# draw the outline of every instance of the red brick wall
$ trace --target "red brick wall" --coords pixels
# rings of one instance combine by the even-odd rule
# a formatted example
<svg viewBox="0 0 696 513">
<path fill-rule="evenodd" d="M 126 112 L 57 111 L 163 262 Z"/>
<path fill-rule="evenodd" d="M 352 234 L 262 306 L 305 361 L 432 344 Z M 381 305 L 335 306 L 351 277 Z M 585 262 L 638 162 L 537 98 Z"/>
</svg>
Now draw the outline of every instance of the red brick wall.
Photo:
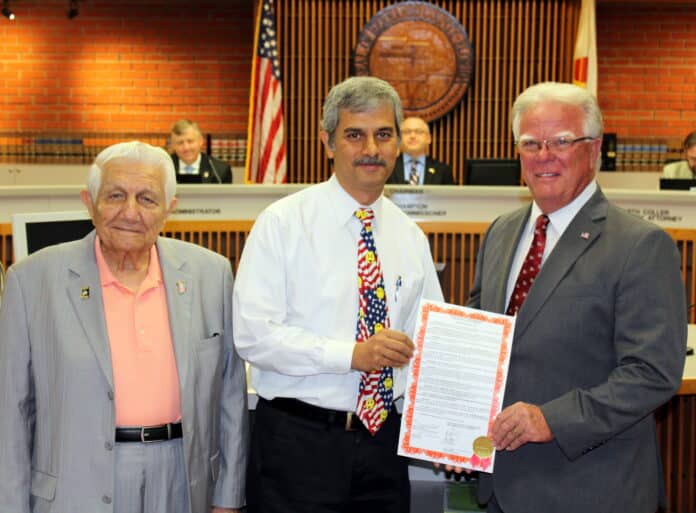
<svg viewBox="0 0 696 513">
<path fill-rule="evenodd" d="M 675 137 L 682 138 L 696 127 L 696 3 L 688 6 L 655 1 L 653 5 L 633 5 L 599 4 L 597 8 L 598 72 L 598 97 L 605 116 L 606 132 L 616 132 L 620 137 Z"/>
<path fill-rule="evenodd" d="M 253 34 L 252 0 L 83 0 L 78 18 L 67 20 L 67 0 L 11 0 L 10 7 L 18 14 L 14 23 L 0 17 L 0 131 L 139 132 L 167 132 L 173 121 L 185 116 L 197 120 L 205 132 L 245 132 Z M 598 2 L 599 101 L 605 113 L 607 131 L 617 132 L 620 137 L 680 137 L 696 127 L 696 7 L 655 2 L 654 6 L 606 3 Z"/>
<path fill-rule="evenodd" d="M 187 117 L 197 121 L 205 132 L 246 132 L 253 31 L 252 0 L 84 0 L 80 2 L 80 15 L 72 20 L 67 19 L 68 0 L 22 0 L 9 2 L 17 17 L 12 23 L 0 16 L 0 131 L 139 132 L 167 132 L 176 119 Z"/>
</svg>

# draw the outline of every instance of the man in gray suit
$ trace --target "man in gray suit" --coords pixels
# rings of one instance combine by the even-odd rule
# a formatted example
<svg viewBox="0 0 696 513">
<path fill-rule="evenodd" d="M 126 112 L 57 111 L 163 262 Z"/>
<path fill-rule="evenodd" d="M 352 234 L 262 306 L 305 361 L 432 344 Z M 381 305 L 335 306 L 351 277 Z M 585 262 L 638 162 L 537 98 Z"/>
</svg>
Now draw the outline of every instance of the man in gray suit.
<svg viewBox="0 0 696 513">
<path fill-rule="evenodd" d="M 87 189 L 80 194 L 97 229 L 81 240 L 50 247 L 29 256 L 9 269 L 0 315 L 0 511 L 16 513 L 42 512 L 187 513 L 234 512 L 244 505 L 246 454 L 248 431 L 244 365 L 233 349 L 231 324 L 232 272 L 228 259 L 195 245 L 158 236 L 169 213 L 175 208 L 175 175 L 170 156 L 163 150 L 138 142 L 115 144 L 100 153 L 89 171 Z"/>
<path fill-rule="evenodd" d="M 497 451 L 494 474 L 480 474 L 479 501 L 488 503 L 488 512 L 521 513 L 653 513 L 657 508 L 662 479 L 652 411 L 670 398 L 680 386 L 685 356 L 686 322 L 685 294 L 679 269 L 680 261 L 676 245 L 662 229 L 631 215 L 608 202 L 594 180 L 599 163 L 603 121 L 594 96 L 573 84 L 545 83 L 530 87 L 517 98 L 512 111 L 514 137 L 519 149 L 523 175 L 533 197 L 533 204 L 494 220 L 482 241 L 469 306 L 517 315 L 504 404 L 489 433 Z M 529 289 L 517 283 L 520 271 L 536 273 L 529 260 L 541 259 L 541 268 Z M 532 240 L 538 251 L 528 251 Z"/>
</svg>

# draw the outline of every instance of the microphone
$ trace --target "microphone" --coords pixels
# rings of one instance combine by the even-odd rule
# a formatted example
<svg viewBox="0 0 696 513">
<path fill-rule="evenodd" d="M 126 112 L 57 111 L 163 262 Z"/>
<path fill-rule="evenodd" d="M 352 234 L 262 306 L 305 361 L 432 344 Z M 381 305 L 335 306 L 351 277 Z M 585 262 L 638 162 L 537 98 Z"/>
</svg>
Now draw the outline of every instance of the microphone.
<svg viewBox="0 0 696 513">
<path fill-rule="evenodd" d="M 216 168 L 215 167 L 212 157 L 208 155 L 207 159 L 210 165 L 211 169 L 217 180 L 219 184 L 223 184 L 220 176 Z"/>
</svg>

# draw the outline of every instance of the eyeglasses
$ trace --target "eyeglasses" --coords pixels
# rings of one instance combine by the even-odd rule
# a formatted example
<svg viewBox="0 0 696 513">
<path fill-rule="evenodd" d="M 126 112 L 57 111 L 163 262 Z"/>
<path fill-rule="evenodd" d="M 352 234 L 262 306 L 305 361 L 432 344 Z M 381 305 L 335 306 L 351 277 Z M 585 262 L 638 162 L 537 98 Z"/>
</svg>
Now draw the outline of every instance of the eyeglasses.
<svg viewBox="0 0 696 513">
<path fill-rule="evenodd" d="M 519 141 L 516 144 L 520 152 L 531 155 L 539 153 L 542 149 L 545 146 L 549 152 L 558 153 L 562 153 L 570 149 L 575 144 L 582 141 L 589 141 L 597 139 L 594 137 L 586 136 L 573 139 L 565 136 L 561 136 L 544 140 L 526 139 Z"/>
<path fill-rule="evenodd" d="M 423 135 L 427 134 L 427 131 L 423 129 L 402 129 L 401 131 L 402 135 L 407 136 L 411 134 L 418 135 Z"/>
</svg>

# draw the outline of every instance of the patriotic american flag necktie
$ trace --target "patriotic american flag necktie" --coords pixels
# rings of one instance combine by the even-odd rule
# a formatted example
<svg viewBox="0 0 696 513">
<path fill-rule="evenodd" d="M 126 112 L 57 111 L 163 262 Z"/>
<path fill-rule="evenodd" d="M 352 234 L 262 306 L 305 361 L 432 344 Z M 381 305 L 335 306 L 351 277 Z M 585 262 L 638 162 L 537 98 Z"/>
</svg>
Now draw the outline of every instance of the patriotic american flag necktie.
<svg viewBox="0 0 696 513">
<path fill-rule="evenodd" d="M 358 209 L 354 215 L 363 223 L 358 244 L 358 267 L 359 308 L 356 332 L 356 341 L 361 343 L 382 329 L 390 327 L 383 276 L 372 232 L 372 222 L 375 213 L 370 209 Z M 374 435 L 385 421 L 392 407 L 393 395 L 393 367 L 385 367 L 371 372 L 362 372 L 357 407 L 357 415 L 370 432 Z"/>
</svg>

